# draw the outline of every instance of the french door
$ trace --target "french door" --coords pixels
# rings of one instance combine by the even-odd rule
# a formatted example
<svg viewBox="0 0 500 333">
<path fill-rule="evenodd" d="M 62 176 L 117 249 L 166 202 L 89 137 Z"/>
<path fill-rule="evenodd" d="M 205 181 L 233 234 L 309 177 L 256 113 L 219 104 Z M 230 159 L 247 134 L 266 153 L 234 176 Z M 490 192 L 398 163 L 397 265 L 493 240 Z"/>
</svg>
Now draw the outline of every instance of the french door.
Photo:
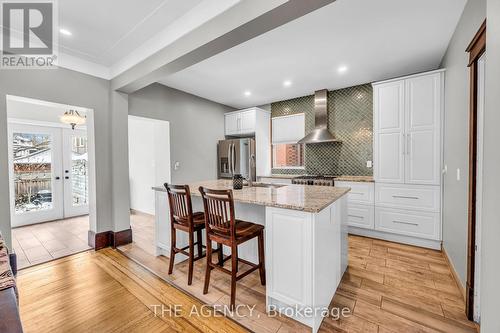
<svg viewBox="0 0 500 333">
<path fill-rule="evenodd" d="M 12 227 L 15 227 L 64 218 L 65 217 L 88 214 L 88 168 L 87 141 L 85 131 L 65 129 L 55 127 L 19 124 L 9 124 L 9 172 Z"/>
</svg>

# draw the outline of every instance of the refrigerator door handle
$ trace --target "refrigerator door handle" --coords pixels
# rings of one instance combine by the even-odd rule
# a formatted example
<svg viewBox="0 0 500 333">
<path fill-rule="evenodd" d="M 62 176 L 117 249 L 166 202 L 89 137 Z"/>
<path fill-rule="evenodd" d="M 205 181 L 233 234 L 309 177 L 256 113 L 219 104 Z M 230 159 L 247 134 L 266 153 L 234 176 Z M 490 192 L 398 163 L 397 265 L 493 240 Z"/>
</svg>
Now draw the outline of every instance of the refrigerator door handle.
<svg viewBox="0 0 500 333">
<path fill-rule="evenodd" d="M 231 144 L 229 144 L 228 147 L 228 172 L 230 173 L 232 172 L 231 163 Z"/>
<path fill-rule="evenodd" d="M 232 170 L 233 176 L 234 176 L 236 169 L 235 171 L 236 157 L 236 152 L 235 145 L 233 142 L 232 147 Z"/>
</svg>

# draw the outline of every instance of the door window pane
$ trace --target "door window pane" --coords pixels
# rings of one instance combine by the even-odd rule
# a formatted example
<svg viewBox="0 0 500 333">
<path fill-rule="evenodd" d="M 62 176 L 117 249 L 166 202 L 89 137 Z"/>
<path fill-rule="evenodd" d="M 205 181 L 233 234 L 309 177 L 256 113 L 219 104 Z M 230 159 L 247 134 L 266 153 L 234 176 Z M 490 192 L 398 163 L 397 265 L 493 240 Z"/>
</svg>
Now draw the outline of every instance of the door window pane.
<svg viewBox="0 0 500 333">
<path fill-rule="evenodd" d="M 71 168 L 72 190 L 72 202 L 73 206 L 88 205 L 88 161 L 87 136 L 72 136 L 71 141 Z"/>
<path fill-rule="evenodd" d="M 47 134 L 17 133 L 13 133 L 13 156 L 14 178 L 15 206 L 15 210 L 16 214 L 33 211 L 47 210 L 52 209 L 53 205 L 52 198 L 52 161 L 51 136 Z"/>
</svg>

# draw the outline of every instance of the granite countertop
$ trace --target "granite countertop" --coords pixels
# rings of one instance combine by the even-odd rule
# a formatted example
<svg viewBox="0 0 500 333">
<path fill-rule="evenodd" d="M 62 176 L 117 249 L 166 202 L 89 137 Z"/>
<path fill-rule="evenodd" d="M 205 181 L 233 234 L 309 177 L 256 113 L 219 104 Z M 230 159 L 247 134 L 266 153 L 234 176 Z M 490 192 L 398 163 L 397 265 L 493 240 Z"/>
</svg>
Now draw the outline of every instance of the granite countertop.
<svg viewBox="0 0 500 333">
<path fill-rule="evenodd" d="M 259 187 L 245 187 L 241 190 L 233 190 L 233 196 L 235 201 L 244 203 L 289 209 L 308 212 L 317 213 L 324 209 L 350 191 L 350 188 L 322 186 L 300 185 L 286 185 L 284 186 L 271 188 Z M 188 184 L 190 188 L 192 196 L 201 196 L 198 187 L 203 186 L 212 189 L 232 189 L 232 180 L 211 180 L 192 183 Z M 167 191 L 162 187 L 153 187 L 153 190 L 160 191 Z"/>
<path fill-rule="evenodd" d="M 336 181 L 355 182 L 374 182 L 373 176 L 359 176 L 343 175 L 341 176 L 334 176 Z M 298 177 L 302 176 L 301 175 L 293 174 L 271 174 L 273 175 L 258 177 L 261 178 L 267 178 L 286 179 L 292 179 Z"/>
</svg>

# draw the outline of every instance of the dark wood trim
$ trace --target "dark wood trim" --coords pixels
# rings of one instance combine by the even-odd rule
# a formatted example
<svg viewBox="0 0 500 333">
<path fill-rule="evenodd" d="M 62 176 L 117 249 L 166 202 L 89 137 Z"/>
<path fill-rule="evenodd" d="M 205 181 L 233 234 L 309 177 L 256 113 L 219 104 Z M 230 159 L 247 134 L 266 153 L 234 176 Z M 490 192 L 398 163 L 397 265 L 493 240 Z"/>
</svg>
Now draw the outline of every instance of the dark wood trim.
<svg viewBox="0 0 500 333">
<path fill-rule="evenodd" d="M 481 55 L 485 52 L 486 46 L 486 19 L 482 24 L 475 36 L 468 46 L 466 50 L 469 54 L 469 62 L 468 66 L 470 66 L 479 59 Z"/>
<path fill-rule="evenodd" d="M 470 73 L 469 78 L 470 95 L 469 104 L 469 170 L 468 197 L 468 230 L 467 253 L 467 279 L 465 288 L 466 300 L 466 314 L 469 320 L 473 320 L 474 314 L 474 296 L 475 274 L 476 234 L 476 207 L 477 165 L 477 104 L 478 100 L 477 91 L 478 90 L 477 83 L 478 64 L 477 62 L 480 57 L 486 50 L 486 22 L 485 20 L 467 48 L 466 52 L 469 52 L 469 69 Z"/>
<path fill-rule="evenodd" d="M 113 240 L 112 245 L 114 248 L 131 243 L 132 243 L 132 229 L 131 228 L 117 232 L 111 232 Z"/>
<path fill-rule="evenodd" d="M 131 228 L 116 232 L 108 231 L 97 233 L 93 231 L 89 230 L 88 235 L 88 245 L 95 249 L 95 250 L 99 250 L 110 246 L 115 248 L 119 246 L 128 244 L 132 242 L 132 230 Z"/>
</svg>

